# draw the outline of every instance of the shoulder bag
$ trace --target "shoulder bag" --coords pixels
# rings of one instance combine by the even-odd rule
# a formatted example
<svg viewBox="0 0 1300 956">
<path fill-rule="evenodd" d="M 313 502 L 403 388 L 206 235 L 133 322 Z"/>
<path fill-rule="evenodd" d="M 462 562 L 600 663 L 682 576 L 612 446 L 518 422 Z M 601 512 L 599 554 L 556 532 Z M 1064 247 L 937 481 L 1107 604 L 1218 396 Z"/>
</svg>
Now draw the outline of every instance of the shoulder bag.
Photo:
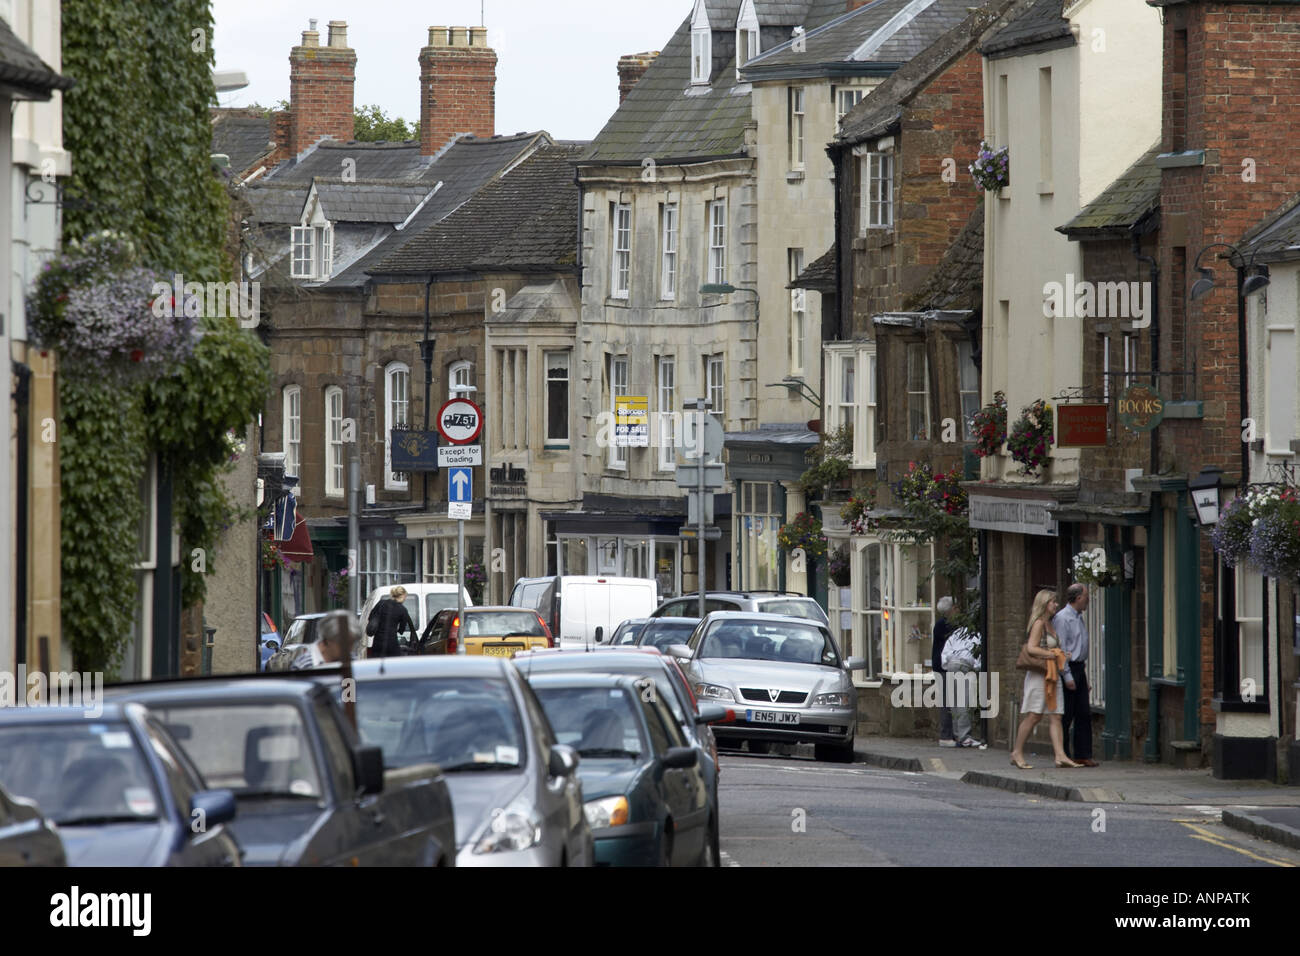
<svg viewBox="0 0 1300 956">
<path fill-rule="evenodd" d="M 1019 654 L 1015 665 L 1018 670 L 1033 671 L 1046 675 L 1046 665 L 1042 659 L 1030 655 L 1028 651 L 1028 638 L 1020 645 Z"/>
</svg>

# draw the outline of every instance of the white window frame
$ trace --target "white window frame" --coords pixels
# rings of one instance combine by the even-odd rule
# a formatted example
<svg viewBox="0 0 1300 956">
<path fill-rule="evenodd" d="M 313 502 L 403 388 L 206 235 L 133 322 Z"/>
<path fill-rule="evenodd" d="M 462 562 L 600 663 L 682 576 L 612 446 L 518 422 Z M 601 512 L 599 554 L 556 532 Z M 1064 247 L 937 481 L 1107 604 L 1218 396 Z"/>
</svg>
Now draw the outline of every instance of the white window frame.
<svg viewBox="0 0 1300 956">
<path fill-rule="evenodd" d="M 630 204 L 614 203 L 611 207 L 611 257 L 610 294 L 612 298 L 628 300 L 630 294 L 632 228 L 632 212 Z"/>
<path fill-rule="evenodd" d="M 1111 341 L 1109 335 L 1102 335 L 1102 372 L 1103 400 L 1108 404 L 1110 399 L 1110 349 Z"/>
<path fill-rule="evenodd" d="M 790 289 L 791 297 L 789 356 L 791 374 L 802 375 L 805 367 L 806 313 L 806 290 L 801 288 Z M 804 270 L 804 250 L 800 248 L 789 248 L 787 252 L 789 280 L 794 282 Z"/>
<path fill-rule="evenodd" d="M 473 393 L 457 391 L 455 386 L 462 385 L 468 386 L 473 385 L 473 363 L 468 360 L 460 360 L 450 364 L 447 369 L 448 399 L 463 398 L 473 399 Z"/>
<path fill-rule="evenodd" d="M 323 280 L 330 278 L 332 270 L 332 241 L 333 225 L 329 223 L 314 226 L 306 225 L 293 227 L 291 235 L 291 278 Z"/>
<path fill-rule="evenodd" d="M 843 117 L 861 102 L 868 90 L 863 87 L 841 87 L 836 89 L 836 106 L 837 112 L 836 121 L 837 125 L 842 121 Z"/>
<path fill-rule="evenodd" d="M 925 342 L 907 342 L 905 354 L 905 387 L 906 441 L 929 441 L 932 434 L 929 385 L 928 350 Z M 914 396 L 920 396 L 923 404 L 925 421 L 924 435 L 919 437 L 915 435 L 912 426 L 912 408 Z M 918 348 L 923 359 L 922 371 L 923 375 L 923 390 L 913 390 L 911 357 Z"/>
<path fill-rule="evenodd" d="M 788 106 L 787 126 L 788 132 L 788 161 L 791 170 L 801 170 L 805 168 L 805 145 L 807 92 L 804 86 L 787 86 Z"/>
<path fill-rule="evenodd" d="M 711 31 L 705 6 L 702 0 L 697 5 L 692 22 L 692 44 L 691 81 L 692 85 L 708 85 L 711 74 L 712 66 Z"/>
<path fill-rule="evenodd" d="M 343 388 L 336 386 L 329 386 L 324 390 L 325 424 L 324 436 L 325 452 L 325 496 L 330 497 L 344 497 L 344 444 L 342 436 L 344 416 L 344 403 Z"/>
<path fill-rule="evenodd" d="M 569 447 L 570 439 L 570 409 L 572 394 L 571 363 L 571 353 L 567 350 L 546 350 L 543 355 L 545 380 L 543 401 L 544 407 L 543 427 L 545 432 L 544 443 L 549 447 Z M 564 381 L 566 387 L 565 396 L 565 434 L 563 437 L 550 435 L 551 411 L 551 383 Z M 563 356 L 563 378 L 553 377 L 551 365 L 552 359 L 557 356 Z"/>
<path fill-rule="evenodd" d="M 867 668 L 853 673 L 853 680 L 856 686 L 879 686 L 884 654 L 884 641 L 886 622 L 884 615 L 885 605 L 883 564 L 889 559 L 890 544 L 873 535 L 851 537 L 850 564 L 851 578 L 849 611 L 851 615 L 850 632 L 841 643 L 848 656 L 863 657 L 868 663 Z M 881 646 L 878 654 L 869 637 L 873 629 L 871 623 L 874 619 L 875 631 L 881 635 Z M 876 567 L 871 569 L 867 552 L 875 547 Z M 874 582 L 877 598 L 875 607 L 871 606 L 870 593 Z"/>
<path fill-rule="evenodd" d="M 716 199 L 707 203 L 706 224 L 708 240 L 708 262 L 707 273 L 711 284 L 726 284 L 727 264 L 727 208 L 725 199 Z"/>
<path fill-rule="evenodd" d="M 677 202 L 661 203 L 661 251 L 660 300 L 670 301 L 675 300 L 677 273 L 677 259 L 679 224 L 679 207 Z"/>
<path fill-rule="evenodd" d="M 877 395 L 878 375 L 878 364 L 876 348 L 874 344 L 867 348 L 859 349 L 859 355 L 863 358 L 867 373 L 860 386 L 866 389 L 865 401 L 859 404 L 861 420 L 855 427 L 854 438 L 854 464 L 860 467 L 871 468 L 876 467 L 877 438 L 879 410 Z"/>
<path fill-rule="evenodd" d="M 916 663 L 929 660 L 930 641 L 933 632 L 936 581 L 933 574 L 923 581 L 922 563 L 928 561 L 923 570 L 928 574 L 935 560 L 933 544 L 913 545 L 887 541 L 882 546 L 882 609 L 889 612 L 888 621 L 883 621 L 881 673 L 885 675 L 910 676 L 908 644 L 915 645 L 913 652 L 919 659 Z M 928 603 L 913 602 L 913 586 L 923 591 Z M 921 641 L 908 641 L 913 625 L 921 634 Z M 915 559 L 908 558 L 915 551 Z"/>
<path fill-rule="evenodd" d="M 957 389 L 959 401 L 959 410 L 962 422 L 962 441 L 975 441 L 973 418 L 980 408 L 980 391 L 979 372 L 975 367 L 973 359 L 973 344 L 967 339 L 959 339 L 955 344 L 957 372 Z M 963 388 L 962 374 L 967 367 L 973 373 L 973 388 Z M 968 399 L 971 400 L 968 413 Z"/>
<path fill-rule="evenodd" d="M 1296 349 L 1297 329 L 1293 324 L 1270 324 L 1265 327 L 1264 386 L 1263 395 L 1265 412 L 1264 447 L 1266 455 L 1291 456 L 1290 441 L 1298 436 L 1297 421 L 1295 408 L 1297 373 Z M 1281 336 L 1285 343 L 1279 347 L 1274 346 L 1275 336 Z M 1282 373 L 1275 372 L 1275 362 L 1280 357 Z M 1278 395 L 1274 395 L 1275 385 L 1280 386 Z M 1284 412 L 1279 406 L 1281 402 L 1287 406 Z M 1285 365 L 1289 362 L 1289 371 Z"/>
<path fill-rule="evenodd" d="M 1267 603 L 1264 577 L 1240 562 L 1232 572 L 1236 574 L 1233 611 L 1237 626 L 1239 677 L 1243 679 L 1250 677 L 1254 678 L 1257 688 L 1265 687 L 1265 651 L 1267 643 L 1263 617 L 1263 610 Z M 1258 613 L 1248 614 L 1247 601 L 1258 604 Z"/>
<path fill-rule="evenodd" d="M 300 385 L 291 385 L 283 387 L 282 398 L 282 446 L 285 456 L 286 473 L 302 480 L 301 469 L 301 453 L 302 389 Z"/>
<path fill-rule="evenodd" d="M 837 395 L 837 414 L 830 420 L 833 426 L 832 430 L 837 430 L 845 425 L 856 425 L 857 413 L 856 377 L 857 369 L 857 355 L 850 351 L 838 357 L 839 369 Z"/>
<path fill-rule="evenodd" d="M 409 366 L 400 362 L 391 362 L 384 370 L 385 394 L 385 429 L 384 434 L 385 456 L 384 485 L 385 490 L 403 491 L 409 489 L 409 476 L 404 472 L 395 472 L 392 468 L 392 428 L 409 425 L 410 419 L 410 389 L 411 379 Z"/>
<path fill-rule="evenodd" d="M 628 396 L 628 360 L 626 356 L 609 355 L 607 364 L 610 402 L 609 408 L 613 423 L 617 424 L 616 406 L 618 397 Z M 628 470 L 628 447 L 619 445 L 613 438 L 613 432 L 611 429 L 611 442 L 609 451 L 608 466 L 609 470 L 624 471 Z"/>
<path fill-rule="evenodd" d="M 704 362 L 705 396 L 712 404 L 710 411 L 720 422 L 724 422 L 725 410 L 725 353 L 719 353 L 714 355 L 706 356 Z"/>
<path fill-rule="evenodd" d="M 894 157 L 892 152 L 867 152 L 860 157 L 862 233 L 877 228 L 892 228 L 894 224 Z"/>
<path fill-rule="evenodd" d="M 1106 588 L 1091 587 L 1089 605 L 1083 616 L 1089 639 L 1089 653 L 1086 670 L 1090 693 L 1090 705 L 1104 709 L 1105 699 Z M 1098 541 L 1084 543 L 1083 550 L 1090 550 L 1104 546 Z"/>
<path fill-rule="evenodd" d="M 658 436 L 658 470 L 663 471 L 675 471 L 676 449 L 679 438 L 675 425 L 681 416 L 677 407 L 676 388 L 676 364 L 674 356 L 660 356 L 657 361 L 656 378 L 656 398 L 658 410 L 657 432 Z"/>
<path fill-rule="evenodd" d="M 1124 387 L 1126 388 L 1133 384 L 1134 375 L 1137 371 L 1137 354 L 1138 336 L 1128 333 L 1122 333 Z"/>
</svg>

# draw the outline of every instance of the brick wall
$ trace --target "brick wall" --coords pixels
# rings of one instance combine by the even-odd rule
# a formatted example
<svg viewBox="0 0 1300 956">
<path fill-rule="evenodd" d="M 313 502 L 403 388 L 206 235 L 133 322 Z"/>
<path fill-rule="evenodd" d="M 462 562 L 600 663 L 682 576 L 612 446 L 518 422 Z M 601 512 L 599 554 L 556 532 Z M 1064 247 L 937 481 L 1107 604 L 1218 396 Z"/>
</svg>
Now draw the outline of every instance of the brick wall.
<svg viewBox="0 0 1300 956">
<path fill-rule="evenodd" d="M 423 155 L 434 155 L 458 133 L 471 133 L 479 137 L 492 137 L 495 133 L 495 70 L 497 59 L 495 52 L 487 46 L 486 28 L 476 27 L 429 27 L 427 46 L 420 51 L 421 129 L 422 151 Z"/>
<path fill-rule="evenodd" d="M 354 135 L 354 91 L 356 56 L 354 51 L 346 46 L 346 24 L 340 21 L 330 21 L 329 46 L 320 47 L 317 31 L 303 31 L 301 44 L 290 51 L 290 109 L 288 151 L 293 157 L 326 136 L 342 141 L 350 141 Z"/>
<path fill-rule="evenodd" d="M 636 84 L 645 73 L 658 55 L 658 51 L 626 55 L 618 60 L 619 92 L 619 104 L 623 102 Z"/>
</svg>

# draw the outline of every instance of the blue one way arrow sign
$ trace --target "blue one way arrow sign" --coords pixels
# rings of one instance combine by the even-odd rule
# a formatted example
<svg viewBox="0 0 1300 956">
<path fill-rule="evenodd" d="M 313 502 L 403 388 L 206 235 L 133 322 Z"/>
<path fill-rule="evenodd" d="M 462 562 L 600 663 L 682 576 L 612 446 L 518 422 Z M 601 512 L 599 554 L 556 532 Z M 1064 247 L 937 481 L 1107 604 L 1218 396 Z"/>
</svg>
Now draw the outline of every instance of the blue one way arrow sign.
<svg viewBox="0 0 1300 956">
<path fill-rule="evenodd" d="M 472 503 L 472 469 L 468 467 L 454 467 L 449 470 L 449 503 Z"/>
</svg>

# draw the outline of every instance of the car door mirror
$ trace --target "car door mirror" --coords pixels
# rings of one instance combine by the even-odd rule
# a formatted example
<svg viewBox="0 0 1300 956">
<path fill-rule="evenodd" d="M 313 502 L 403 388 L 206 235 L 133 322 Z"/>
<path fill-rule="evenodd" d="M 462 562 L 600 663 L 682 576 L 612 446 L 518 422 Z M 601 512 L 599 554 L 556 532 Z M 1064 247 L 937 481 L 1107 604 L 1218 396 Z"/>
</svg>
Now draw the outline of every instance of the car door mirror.
<svg viewBox="0 0 1300 956">
<path fill-rule="evenodd" d="M 265 646 L 272 651 L 278 650 L 280 645 L 274 640 L 269 639 L 265 641 Z"/>
<path fill-rule="evenodd" d="M 845 670 L 849 671 L 862 670 L 867 670 L 868 664 L 865 658 L 853 657 L 844 661 L 843 665 Z"/>
<path fill-rule="evenodd" d="M 662 767 L 666 769 L 688 769 L 698 765 L 698 752 L 692 747 L 673 747 L 668 749 L 660 759 Z"/>
<path fill-rule="evenodd" d="M 196 792 L 190 799 L 191 833 L 205 832 L 206 828 L 231 821 L 236 817 L 237 805 L 233 792 L 229 789 L 216 789 Z M 195 829 L 195 821 L 199 822 L 199 828 Z"/>
<path fill-rule="evenodd" d="M 695 718 L 695 724 L 702 725 L 723 722 L 731 722 L 735 720 L 735 714 L 734 709 L 725 707 L 724 705 L 712 703 L 700 703 L 699 712 Z"/>
<path fill-rule="evenodd" d="M 577 753 L 570 746 L 559 744 L 552 745 L 548 769 L 551 777 L 569 777 L 573 775 L 577 768 L 579 761 Z"/>
<path fill-rule="evenodd" d="M 666 652 L 669 656 L 683 660 L 690 660 L 693 655 L 693 651 L 688 645 L 682 644 L 667 645 Z"/>
<path fill-rule="evenodd" d="M 597 626 L 595 629 L 595 639 L 596 643 L 603 643 L 604 637 L 604 628 L 601 626 Z"/>
<path fill-rule="evenodd" d="M 376 746 L 362 746 L 354 749 L 354 758 L 357 781 L 361 796 L 382 793 L 384 786 L 384 767 L 382 749 Z"/>
</svg>

